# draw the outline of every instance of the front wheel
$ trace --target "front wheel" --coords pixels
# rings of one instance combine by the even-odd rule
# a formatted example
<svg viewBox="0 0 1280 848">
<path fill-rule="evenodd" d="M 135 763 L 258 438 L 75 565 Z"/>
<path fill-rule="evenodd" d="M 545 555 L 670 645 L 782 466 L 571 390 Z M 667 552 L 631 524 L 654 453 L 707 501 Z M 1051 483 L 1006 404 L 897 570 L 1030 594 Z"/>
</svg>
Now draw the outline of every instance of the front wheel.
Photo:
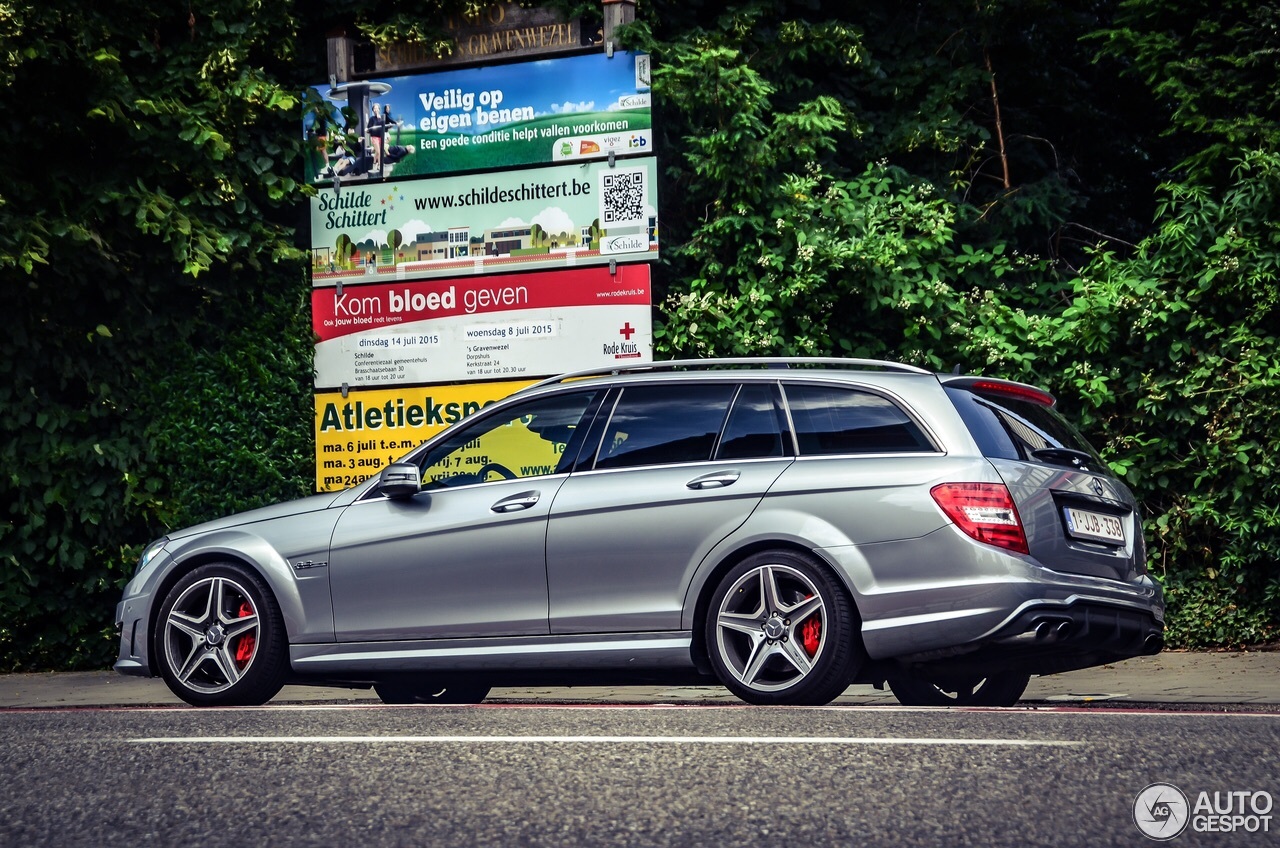
<svg viewBox="0 0 1280 848">
<path fill-rule="evenodd" d="M 163 679 L 176 696 L 195 706 L 260 705 L 275 696 L 283 685 L 288 668 L 287 642 L 282 615 L 268 588 L 256 574 L 239 565 L 215 564 L 198 567 L 183 577 L 169 592 L 159 612 L 155 640 L 158 663 Z"/>
<path fill-rule="evenodd" d="M 984 677 L 975 677 L 959 681 L 937 682 L 914 678 L 889 678 L 888 685 L 900 703 L 906 706 L 1013 706 L 1021 697 L 1029 682 L 1029 675 L 1012 673 L 994 673 Z"/>
<path fill-rule="evenodd" d="M 710 661 L 720 682 L 745 702 L 767 705 L 821 705 L 830 702 L 847 688 L 863 657 L 853 605 L 846 592 L 829 571 L 806 556 L 790 551 L 766 551 L 749 557 L 726 574 L 711 597 L 705 632 Z"/>
</svg>

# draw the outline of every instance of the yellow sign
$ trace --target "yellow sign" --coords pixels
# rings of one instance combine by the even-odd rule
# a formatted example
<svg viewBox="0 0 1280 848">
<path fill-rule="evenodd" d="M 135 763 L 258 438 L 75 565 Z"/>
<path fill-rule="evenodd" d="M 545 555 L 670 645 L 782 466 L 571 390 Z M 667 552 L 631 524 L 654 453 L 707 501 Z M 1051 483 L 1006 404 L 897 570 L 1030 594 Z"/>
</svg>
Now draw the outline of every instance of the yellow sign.
<svg viewBox="0 0 1280 848">
<path fill-rule="evenodd" d="M 336 491 L 361 483 L 447 427 L 535 381 L 516 381 L 475 384 L 351 391 L 344 397 L 338 392 L 322 392 L 315 395 L 316 472 L 316 491 Z"/>
</svg>

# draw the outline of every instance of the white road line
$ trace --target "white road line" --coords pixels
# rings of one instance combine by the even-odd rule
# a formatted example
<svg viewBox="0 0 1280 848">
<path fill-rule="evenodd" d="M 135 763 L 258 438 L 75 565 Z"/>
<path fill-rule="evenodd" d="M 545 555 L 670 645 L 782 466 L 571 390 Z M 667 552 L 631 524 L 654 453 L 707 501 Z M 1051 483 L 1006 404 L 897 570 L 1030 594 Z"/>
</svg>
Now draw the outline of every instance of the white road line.
<svg viewBox="0 0 1280 848">
<path fill-rule="evenodd" d="M 803 737 L 709 736 L 542 736 L 430 735 L 426 736 L 221 736 L 199 737 L 146 737 L 126 740 L 138 744 L 364 744 L 387 743 L 430 744 L 726 744 L 753 745 L 904 745 L 927 746 L 1002 746 L 1025 747 L 1052 746 L 1063 747 L 1085 745 L 1082 741 L 888 737 Z"/>
</svg>

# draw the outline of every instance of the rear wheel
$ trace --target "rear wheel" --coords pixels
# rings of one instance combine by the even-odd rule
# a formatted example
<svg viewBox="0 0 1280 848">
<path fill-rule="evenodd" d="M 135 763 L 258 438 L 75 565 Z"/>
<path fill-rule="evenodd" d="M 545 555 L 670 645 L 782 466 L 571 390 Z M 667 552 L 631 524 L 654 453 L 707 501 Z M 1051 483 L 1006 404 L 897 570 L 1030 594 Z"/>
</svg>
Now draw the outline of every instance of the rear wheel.
<svg viewBox="0 0 1280 848">
<path fill-rule="evenodd" d="M 721 682 L 742 700 L 755 704 L 818 705 L 829 703 L 846 689 L 863 658 L 854 609 L 845 591 L 830 572 L 807 557 L 791 551 L 767 551 L 752 556 L 732 569 L 721 581 L 711 598 L 706 625 L 706 641 L 712 666 Z"/>
<path fill-rule="evenodd" d="M 408 678 L 381 681 L 374 684 L 374 691 L 385 704 L 475 704 L 483 701 L 492 687 L 486 684 L 473 682 L 454 682 L 416 678 Z"/>
<path fill-rule="evenodd" d="M 170 689 L 185 702 L 197 706 L 259 705 L 273 698 L 282 687 L 288 669 L 286 632 L 279 607 L 261 578 L 242 565 L 216 564 L 199 567 L 182 578 L 167 595 L 158 616 L 155 640 L 159 670 Z"/>
<path fill-rule="evenodd" d="M 1012 706 L 1020 699 L 1029 682 L 1029 675 L 1009 673 L 995 673 L 984 677 L 976 677 L 960 681 L 935 682 L 913 678 L 889 678 L 888 685 L 901 704 L 908 706 Z"/>
</svg>

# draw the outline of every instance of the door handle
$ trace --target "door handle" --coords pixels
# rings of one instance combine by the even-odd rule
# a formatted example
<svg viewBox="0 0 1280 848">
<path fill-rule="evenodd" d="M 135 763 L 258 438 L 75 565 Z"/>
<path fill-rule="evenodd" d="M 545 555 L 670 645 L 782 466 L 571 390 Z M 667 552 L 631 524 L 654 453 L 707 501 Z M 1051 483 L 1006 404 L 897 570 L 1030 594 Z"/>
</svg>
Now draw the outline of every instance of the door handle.
<svg viewBox="0 0 1280 848">
<path fill-rule="evenodd" d="M 539 501 L 540 493 L 536 491 L 528 491 L 513 495 L 503 499 L 491 506 L 491 511 L 502 513 L 507 513 L 527 509 L 533 506 Z"/>
<path fill-rule="evenodd" d="M 740 472 L 734 471 L 723 471 L 712 473 L 698 477 L 688 482 L 686 486 L 691 489 L 706 489 L 726 487 L 737 481 L 740 476 Z"/>
</svg>

